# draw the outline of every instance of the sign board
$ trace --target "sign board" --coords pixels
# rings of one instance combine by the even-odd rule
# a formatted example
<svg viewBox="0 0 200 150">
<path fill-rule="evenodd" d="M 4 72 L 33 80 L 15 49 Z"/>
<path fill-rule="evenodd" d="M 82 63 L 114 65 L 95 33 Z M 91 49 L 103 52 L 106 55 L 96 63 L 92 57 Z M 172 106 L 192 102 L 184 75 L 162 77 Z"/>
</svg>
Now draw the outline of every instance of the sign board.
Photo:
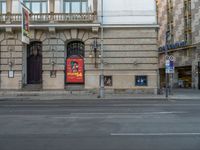
<svg viewBox="0 0 200 150">
<path fill-rule="evenodd" d="M 171 74 L 175 73 L 174 72 L 174 61 L 168 60 L 166 60 L 165 69 L 166 67 L 166 73 Z"/>
<path fill-rule="evenodd" d="M 66 61 L 66 83 L 84 83 L 84 62 L 83 58 L 68 58 Z"/>
<path fill-rule="evenodd" d="M 28 9 L 24 6 L 22 1 L 20 1 L 20 2 L 22 6 L 22 42 L 28 44 L 30 43 L 30 37 L 29 22 L 29 13 L 30 13 Z"/>
</svg>

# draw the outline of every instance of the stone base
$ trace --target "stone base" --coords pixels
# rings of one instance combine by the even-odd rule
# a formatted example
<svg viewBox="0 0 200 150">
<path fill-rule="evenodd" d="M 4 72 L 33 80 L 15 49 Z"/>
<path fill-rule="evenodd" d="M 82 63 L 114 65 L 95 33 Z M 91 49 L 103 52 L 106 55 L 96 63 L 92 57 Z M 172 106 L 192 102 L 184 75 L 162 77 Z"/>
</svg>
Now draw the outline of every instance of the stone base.
<svg viewBox="0 0 200 150">
<path fill-rule="evenodd" d="M 8 75 L 8 71 L 2 71 L 1 76 L 0 74 L 1 78 L 1 89 L 12 89 L 17 90 L 22 89 L 22 77 L 21 72 L 17 72 L 17 71 L 14 72 L 14 76 L 13 78 L 9 78 Z"/>
<path fill-rule="evenodd" d="M 50 71 L 44 71 L 43 74 L 43 89 L 45 90 L 56 89 L 54 90 L 64 89 L 64 72 L 62 71 L 58 71 L 56 72 L 56 76 L 52 76 L 52 78 L 50 75 Z"/>
</svg>

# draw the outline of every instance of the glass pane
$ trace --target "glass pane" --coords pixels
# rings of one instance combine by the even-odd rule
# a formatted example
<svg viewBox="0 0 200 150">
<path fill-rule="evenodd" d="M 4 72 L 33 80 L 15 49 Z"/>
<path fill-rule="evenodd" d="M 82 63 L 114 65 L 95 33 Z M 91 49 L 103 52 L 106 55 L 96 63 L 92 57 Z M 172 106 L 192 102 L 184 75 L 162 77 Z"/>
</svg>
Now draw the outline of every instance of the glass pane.
<svg viewBox="0 0 200 150">
<path fill-rule="evenodd" d="M 30 3 L 29 2 L 25 2 L 25 4 L 30 10 Z"/>
<path fill-rule="evenodd" d="M 2 14 L 6 14 L 6 3 L 4 2 L 2 2 Z"/>
<path fill-rule="evenodd" d="M 64 5 L 64 12 L 66 13 L 70 13 L 70 3 L 69 2 L 65 2 Z"/>
<path fill-rule="evenodd" d="M 47 3 L 46 2 L 42 2 L 42 13 L 47 13 Z"/>
<path fill-rule="evenodd" d="M 18 0 L 13 0 L 12 5 L 12 13 L 16 14 L 17 13 L 21 13 L 21 10 L 20 9 Z"/>
<path fill-rule="evenodd" d="M 55 8 L 54 12 L 56 13 L 60 13 L 61 12 L 60 9 L 60 0 L 55 0 Z"/>
<path fill-rule="evenodd" d="M 35 13 L 40 13 L 40 2 L 32 2 L 32 12 Z"/>
<path fill-rule="evenodd" d="M 72 2 L 72 13 L 80 13 L 80 2 Z"/>
<path fill-rule="evenodd" d="M 86 13 L 87 11 L 87 2 L 82 2 L 82 13 Z"/>
</svg>

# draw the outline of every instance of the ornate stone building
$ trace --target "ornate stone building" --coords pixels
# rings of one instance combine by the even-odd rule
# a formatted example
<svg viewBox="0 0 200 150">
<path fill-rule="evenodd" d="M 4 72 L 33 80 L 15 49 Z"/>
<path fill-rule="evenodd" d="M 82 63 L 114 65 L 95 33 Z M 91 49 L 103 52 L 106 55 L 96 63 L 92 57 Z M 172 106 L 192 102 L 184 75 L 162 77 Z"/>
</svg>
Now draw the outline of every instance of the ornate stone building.
<svg viewBox="0 0 200 150">
<path fill-rule="evenodd" d="M 74 86 L 83 89 L 99 89 L 100 63 L 101 56 L 105 67 L 103 68 L 105 89 L 109 91 L 121 90 L 135 92 L 157 92 L 158 59 L 157 48 L 157 35 L 156 6 L 154 0 L 142 0 L 139 2 L 136 0 L 126 0 L 126 4 L 123 0 L 113 1 L 114 0 L 104 1 L 103 10 L 104 18 L 103 23 L 104 29 L 103 36 L 104 50 L 103 57 L 100 45 L 101 39 L 101 5 L 100 0 L 24 0 L 24 4 L 34 13 L 30 17 L 30 44 L 24 44 L 21 40 L 21 21 L 20 6 L 17 0 L 0 0 L 0 59 L 0 89 L 15 89 L 20 90 L 32 85 L 39 85 L 40 88 L 45 90 L 54 89 L 69 89 Z M 143 7 L 145 3 L 149 3 L 149 7 Z"/>
<path fill-rule="evenodd" d="M 165 77 L 164 62 L 165 64 L 165 51 L 167 44 L 168 54 L 174 56 L 175 60 L 175 71 L 173 79 L 173 85 L 176 87 L 193 88 L 200 89 L 200 51 L 199 47 L 200 43 L 200 25 L 199 27 L 200 19 L 200 11 L 199 9 L 200 5 L 200 1 L 194 0 L 157 0 L 158 21 L 160 28 L 158 35 L 159 55 L 159 63 L 161 82 L 161 86 L 165 85 L 164 81 Z M 167 34 L 167 39 L 166 37 Z"/>
</svg>

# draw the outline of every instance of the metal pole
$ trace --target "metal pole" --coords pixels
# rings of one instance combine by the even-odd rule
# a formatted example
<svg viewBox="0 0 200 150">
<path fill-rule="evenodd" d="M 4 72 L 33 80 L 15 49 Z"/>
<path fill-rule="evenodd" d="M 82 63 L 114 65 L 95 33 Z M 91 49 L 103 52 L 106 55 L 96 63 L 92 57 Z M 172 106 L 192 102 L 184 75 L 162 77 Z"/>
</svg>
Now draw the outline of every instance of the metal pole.
<svg viewBox="0 0 200 150">
<path fill-rule="evenodd" d="M 104 34 L 103 35 L 104 30 L 103 25 L 103 0 L 101 0 L 101 58 L 100 63 L 101 61 L 100 72 L 100 92 L 99 90 L 100 96 L 99 94 L 100 98 L 104 98 L 105 97 L 104 88 L 104 59 L 103 61 L 104 57 L 104 49 L 103 45 L 104 46 L 103 42 L 103 38 Z"/>
<path fill-rule="evenodd" d="M 166 70 L 166 64 L 165 65 L 165 84 L 166 82 L 165 89 L 165 95 L 166 99 L 168 99 L 168 95 L 169 97 L 168 92 L 168 74 Z M 166 63 L 168 54 L 167 50 L 168 51 L 167 45 L 168 37 L 169 30 L 168 32 L 167 30 L 166 35 L 166 40 L 165 53 L 165 63 Z"/>
<path fill-rule="evenodd" d="M 200 62 L 198 62 L 198 88 L 200 91 Z"/>
</svg>

